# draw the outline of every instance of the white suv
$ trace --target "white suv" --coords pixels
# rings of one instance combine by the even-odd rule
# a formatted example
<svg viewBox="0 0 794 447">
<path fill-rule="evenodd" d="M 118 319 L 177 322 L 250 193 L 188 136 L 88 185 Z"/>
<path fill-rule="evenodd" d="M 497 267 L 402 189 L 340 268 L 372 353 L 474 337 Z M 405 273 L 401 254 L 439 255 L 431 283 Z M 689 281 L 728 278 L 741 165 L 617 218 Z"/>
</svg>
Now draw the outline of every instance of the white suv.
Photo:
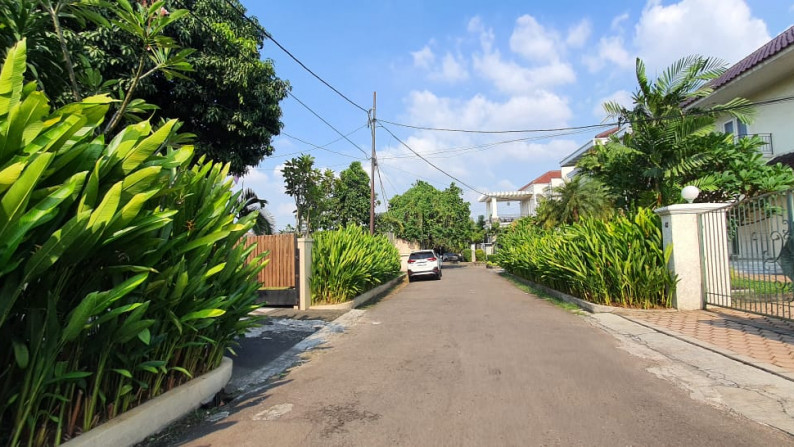
<svg viewBox="0 0 794 447">
<path fill-rule="evenodd" d="M 441 279 L 442 274 L 441 269 L 441 260 L 439 256 L 437 256 L 433 250 L 421 250 L 410 253 L 407 263 L 408 263 L 407 273 L 409 282 L 413 281 L 414 277 L 421 276 L 433 276 L 437 279 Z"/>
</svg>

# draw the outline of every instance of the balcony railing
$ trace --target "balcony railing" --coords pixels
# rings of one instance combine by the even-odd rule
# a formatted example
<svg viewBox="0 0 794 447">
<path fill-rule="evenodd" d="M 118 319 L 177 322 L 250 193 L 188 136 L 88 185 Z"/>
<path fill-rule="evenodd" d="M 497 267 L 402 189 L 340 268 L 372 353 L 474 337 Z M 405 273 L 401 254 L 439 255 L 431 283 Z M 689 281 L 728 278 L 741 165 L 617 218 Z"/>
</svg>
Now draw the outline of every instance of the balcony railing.
<svg viewBox="0 0 794 447">
<path fill-rule="evenodd" d="M 497 220 L 501 223 L 509 223 L 519 219 L 526 216 L 524 216 L 519 214 L 501 214 L 497 217 L 491 216 L 491 221 L 497 221 Z"/>
<path fill-rule="evenodd" d="M 765 157 L 770 157 L 774 155 L 772 140 L 772 133 L 759 133 L 757 134 L 752 134 L 737 136 L 734 137 L 736 142 L 740 138 L 757 136 L 761 140 L 763 144 L 758 147 L 758 151 Z"/>
</svg>

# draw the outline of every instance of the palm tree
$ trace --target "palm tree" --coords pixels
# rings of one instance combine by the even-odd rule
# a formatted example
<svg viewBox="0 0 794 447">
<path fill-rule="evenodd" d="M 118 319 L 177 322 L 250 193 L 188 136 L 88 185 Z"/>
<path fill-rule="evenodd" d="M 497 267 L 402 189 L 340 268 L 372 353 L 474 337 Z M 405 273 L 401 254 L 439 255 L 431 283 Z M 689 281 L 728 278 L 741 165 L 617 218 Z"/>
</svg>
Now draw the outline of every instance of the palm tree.
<svg viewBox="0 0 794 447">
<path fill-rule="evenodd" d="M 275 220 L 273 215 L 265 208 L 268 203 L 265 199 L 260 199 L 252 189 L 246 187 L 238 199 L 241 204 L 241 208 L 238 214 L 238 219 L 251 213 L 257 213 L 254 225 L 252 231 L 257 235 L 270 235 L 274 233 L 275 229 Z"/>
<path fill-rule="evenodd" d="M 656 206 L 677 202 L 678 187 L 676 179 L 683 173 L 705 163 L 698 146 L 685 144 L 688 138 L 701 136 L 712 131 L 715 118 L 722 113 L 729 113 L 744 122 L 750 121 L 751 110 L 747 100 L 738 97 L 725 104 L 713 106 L 707 109 L 685 108 L 688 103 L 713 93 L 709 83 L 725 72 L 725 64 L 720 60 L 698 56 L 690 56 L 679 60 L 670 66 L 653 83 L 648 79 L 644 63 L 638 58 L 636 62 L 636 74 L 638 89 L 633 96 L 633 107 L 628 109 L 615 102 L 605 102 L 604 108 L 612 119 L 617 119 L 619 124 L 628 123 L 633 131 L 625 133 L 621 140 L 611 142 L 601 150 L 608 150 L 616 144 L 629 149 L 629 169 L 633 169 L 642 184 L 633 185 L 635 197 L 645 191 L 651 191 Z"/>
<path fill-rule="evenodd" d="M 562 224 L 571 224 L 588 217 L 601 218 L 608 218 L 613 214 L 614 210 L 612 201 L 603 185 L 598 180 L 577 174 L 573 179 L 553 189 L 551 197 L 542 201 L 537 210 L 536 222 L 546 228 L 550 228 Z"/>
</svg>

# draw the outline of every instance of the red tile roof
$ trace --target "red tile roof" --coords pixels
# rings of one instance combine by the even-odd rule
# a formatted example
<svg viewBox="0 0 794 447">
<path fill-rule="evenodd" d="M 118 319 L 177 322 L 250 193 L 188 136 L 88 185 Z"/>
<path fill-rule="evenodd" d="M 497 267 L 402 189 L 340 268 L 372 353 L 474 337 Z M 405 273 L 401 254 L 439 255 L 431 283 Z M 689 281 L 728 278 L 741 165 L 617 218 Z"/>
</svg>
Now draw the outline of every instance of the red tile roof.
<svg viewBox="0 0 794 447">
<path fill-rule="evenodd" d="M 553 171 L 548 171 L 532 181 L 526 185 L 519 189 L 519 191 L 522 191 L 534 184 L 550 184 L 551 180 L 557 178 L 561 178 L 561 170 L 551 170 Z"/>
<path fill-rule="evenodd" d="M 618 131 L 621 127 L 613 127 L 596 135 L 594 138 L 605 138 L 613 134 Z"/>
<path fill-rule="evenodd" d="M 737 63 L 732 66 L 722 75 L 709 84 L 715 90 L 729 83 L 741 75 L 751 70 L 762 63 L 770 59 L 780 52 L 794 43 L 794 25 Z"/>
</svg>

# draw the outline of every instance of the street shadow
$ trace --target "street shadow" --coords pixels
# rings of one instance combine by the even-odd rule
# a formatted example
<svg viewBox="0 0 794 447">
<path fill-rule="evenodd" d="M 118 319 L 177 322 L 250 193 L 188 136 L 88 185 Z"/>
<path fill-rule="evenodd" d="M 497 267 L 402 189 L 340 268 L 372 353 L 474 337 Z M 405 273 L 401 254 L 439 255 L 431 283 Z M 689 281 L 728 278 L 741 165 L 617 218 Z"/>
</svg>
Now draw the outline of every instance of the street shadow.
<svg viewBox="0 0 794 447">
<path fill-rule="evenodd" d="M 290 383 L 292 379 L 275 378 L 270 382 L 250 396 L 238 400 L 232 396 L 221 397 L 220 401 L 202 407 L 180 420 L 172 424 L 168 429 L 155 435 L 148 440 L 135 445 L 138 447 L 158 447 L 181 446 L 199 440 L 203 437 L 215 432 L 233 427 L 238 422 L 228 420 L 229 417 L 244 410 L 258 406 L 267 400 L 270 396 L 270 391 L 277 387 Z M 212 419 L 218 416 L 218 420 Z"/>
</svg>

